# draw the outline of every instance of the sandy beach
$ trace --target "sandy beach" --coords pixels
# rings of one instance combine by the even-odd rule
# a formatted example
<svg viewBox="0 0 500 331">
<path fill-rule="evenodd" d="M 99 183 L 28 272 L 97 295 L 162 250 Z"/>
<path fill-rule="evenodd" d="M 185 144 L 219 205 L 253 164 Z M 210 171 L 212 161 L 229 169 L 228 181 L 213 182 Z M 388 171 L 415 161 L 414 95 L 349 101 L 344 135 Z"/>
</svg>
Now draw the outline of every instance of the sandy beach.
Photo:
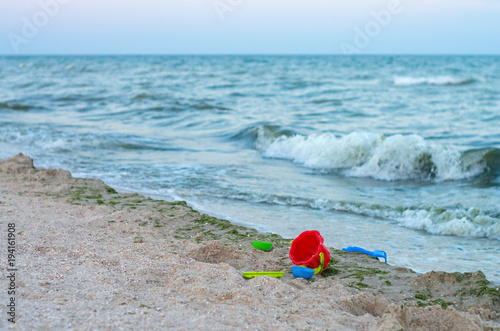
<svg viewBox="0 0 500 331">
<path fill-rule="evenodd" d="M 500 294 L 497 284 L 489 283 L 480 271 L 465 273 L 447 273 L 436 271 L 425 274 L 418 274 L 408 269 L 389 265 L 360 253 L 344 253 L 337 247 L 329 248 L 332 258 L 331 266 L 311 280 L 295 279 L 290 272 L 292 264 L 288 256 L 290 239 L 263 233 L 200 213 L 181 202 L 168 202 L 128 193 L 118 193 L 99 179 L 77 179 L 65 170 L 35 169 L 29 156 L 19 155 L 0 161 L 0 219 L 4 239 L 10 223 L 16 226 L 15 260 L 16 266 L 15 323 L 9 322 L 5 306 L 12 296 L 7 293 L 7 279 L 0 294 L 4 312 L 0 321 L 0 329 L 31 330 L 69 330 L 180 329 L 353 330 L 500 330 Z M 242 277 L 242 271 L 262 271 L 286 271 L 284 278 L 276 279 L 265 276 L 247 280 Z M 269 252 L 254 250 L 252 240 L 272 241 L 275 247 Z M 3 240 L 2 274 L 7 275 L 7 241 Z"/>
</svg>

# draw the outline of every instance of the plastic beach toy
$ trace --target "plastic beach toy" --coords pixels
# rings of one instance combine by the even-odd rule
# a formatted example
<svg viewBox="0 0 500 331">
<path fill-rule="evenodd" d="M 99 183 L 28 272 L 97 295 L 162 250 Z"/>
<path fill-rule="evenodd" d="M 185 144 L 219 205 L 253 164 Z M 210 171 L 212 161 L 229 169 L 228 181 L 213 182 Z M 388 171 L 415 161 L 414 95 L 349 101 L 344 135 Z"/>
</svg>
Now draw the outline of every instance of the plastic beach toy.
<svg viewBox="0 0 500 331">
<path fill-rule="evenodd" d="M 327 267 L 330 260 L 330 255 L 328 250 L 324 244 L 324 239 L 317 230 L 313 230 L 311 231 L 304 231 L 296 238 L 291 243 L 291 247 L 289 252 L 289 256 L 294 264 L 298 266 L 303 266 L 314 270 L 315 275 Z"/>
<path fill-rule="evenodd" d="M 264 251 L 268 251 L 272 248 L 273 244 L 268 242 L 254 241 L 253 240 L 253 244 L 252 242 L 254 248 L 259 249 Z"/>
<path fill-rule="evenodd" d="M 268 276 L 276 278 L 280 278 L 283 276 L 284 272 L 284 271 L 275 272 L 269 271 L 262 271 L 260 272 L 242 272 L 244 277 L 250 279 L 248 278 L 252 278 L 260 276 Z"/>
<path fill-rule="evenodd" d="M 343 248 L 342 249 L 343 251 L 354 252 L 360 252 L 368 255 L 373 257 L 380 258 L 384 258 L 386 264 L 387 262 L 387 256 L 386 252 L 382 251 L 383 250 L 368 251 L 362 248 L 355 246 L 349 246 L 351 247 Z"/>
<path fill-rule="evenodd" d="M 308 268 L 299 266 L 292 266 L 291 271 L 292 269 L 292 273 L 295 278 L 301 278 L 308 279 L 312 278 L 316 270 Z"/>
</svg>

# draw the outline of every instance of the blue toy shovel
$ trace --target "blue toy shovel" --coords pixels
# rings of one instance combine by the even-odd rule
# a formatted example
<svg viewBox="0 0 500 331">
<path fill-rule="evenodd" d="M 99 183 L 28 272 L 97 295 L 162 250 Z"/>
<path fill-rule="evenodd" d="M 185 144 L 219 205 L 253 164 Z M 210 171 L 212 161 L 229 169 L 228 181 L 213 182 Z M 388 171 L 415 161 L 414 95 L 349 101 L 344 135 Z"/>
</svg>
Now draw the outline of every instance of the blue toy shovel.
<svg viewBox="0 0 500 331">
<path fill-rule="evenodd" d="M 379 258 L 383 258 L 385 259 L 385 263 L 387 263 L 387 256 L 386 252 L 382 251 L 383 250 L 368 251 L 362 248 L 355 246 L 349 246 L 351 247 L 343 248 L 342 249 L 343 251 L 352 252 L 360 252 L 368 255 L 374 257 Z"/>
</svg>

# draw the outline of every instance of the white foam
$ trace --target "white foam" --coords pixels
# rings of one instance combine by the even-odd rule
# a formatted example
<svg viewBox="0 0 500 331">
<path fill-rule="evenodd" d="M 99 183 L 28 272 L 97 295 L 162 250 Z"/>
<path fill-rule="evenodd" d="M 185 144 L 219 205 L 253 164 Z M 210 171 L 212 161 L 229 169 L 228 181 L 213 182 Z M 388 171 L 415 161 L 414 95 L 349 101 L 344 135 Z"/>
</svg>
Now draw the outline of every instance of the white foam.
<svg viewBox="0 0 500 331">
<path fill-rule="evenodd" d="M 337 169 L 347 176 L 358 177 L 370 177 L 381 180 L 403 180 L 407 179 L 430 180 L 457 180 L 477 176 L 485 170 L 485 165 L 479 161 L 464 170 L 461 163 L 461 152 L 453 146 L 447 146 L 428 141 L 417 135 L 395 135 L 386 138 L 382 135 L 366 132 L 355 132 L 339 138 L 330 133 L 316 134 L 308 136 L 297 135 L 290 137 L 282 136 L 272 142 L 260 143 L 265 157 L 287 159 L 313 169 L 328 171 Z"/>
<path fill-rule="evenodd" d="M 393 79 L 395 85 L 399 86 L 422 85 L 460 85 L 469 83 L 473 81 L 472 79 L 457 78 L 449 76 L 422 77 L 416 77 L 398 76 Z"/>
<path fill-rule="evenodd" d="M 500 222 L 496 219 L 484 214 L 476 209 L 472 208 L 468 210 L 449 210 L 439 215 L 436 211 L 418 210 L 406 210 L 400 217 L 396 217 L 395 220 L 405 227 L 425 231 L 432 234 L 441 235 L 447 235 L 463 237 L 491 238 L 496 239 L 500 239 Z"/>
<path fill-rule="evenodd" d="M 224 197 L 241 201 L 310 208 L 315 210 L 338 211 L 380 219 L 390 220 L 404 227 L 422 231 L 432 234 L 465 237 L 500 239 L 500 221 L 497 216 L 491 216 L 476 208 L 465 209 L 461 207 L 445 209 L 427 206 L 413 207 L 404 207 L 344 201 L 334 201 L 326 199 L 312 199 L 293 196 L 283 196 L 268 194 L 236 194 Z"/>
<path fill-rule="evenodd" d="M 345 211 L 368 216 L 373 217 L 392 220 L 405 227 L 426 232 L 437 235 L 446 235 L 451 236 L 500 239 L 500 223 L 499 219 L 485 214 L 485 213 L 475 208 L 465 209 L 449 209 L 443 212 L 434 208 L 426 209 L 407 209 L 402 212 L 390 207 L 385 208 L 375 207 L 368 205 L 360 205 L 345 203 L 334 203 L 329 205 L 335 210 Z"/>
<path fill-rule="evenodd" d="M 342 138 L 336 138 L 332 133 L 327 133 L 316 135 L 304 136 L 298 135 L 291 137 L 281 136 L 265 148 L 264 156 L 274 158 L 281 158 L 293 160 L 294 162 L 303 164 L 307 167 L 318 169 L 346 168 L 355 166 L 363 163 L 369 158 L 373 149 L 380 144 L 383 137 L 377 134 L 363 132 L 359 133 L 353 133 Z"/>
<path fill-rule="evenodd" d="M 90 134 L 86 133 L 71 133 L 54 131 L 44 128 L 11 128 L 7 127 L 0 130 L 1 135 L 0 140 L 2 142 L 4 141 L 10 144 L 17 144 L 33 150 L 56 151 L 61 151 L 70 150 L 75 151 L 79 149 L 83 146 L 99 146 L 100 141 Z"/>
</svg>

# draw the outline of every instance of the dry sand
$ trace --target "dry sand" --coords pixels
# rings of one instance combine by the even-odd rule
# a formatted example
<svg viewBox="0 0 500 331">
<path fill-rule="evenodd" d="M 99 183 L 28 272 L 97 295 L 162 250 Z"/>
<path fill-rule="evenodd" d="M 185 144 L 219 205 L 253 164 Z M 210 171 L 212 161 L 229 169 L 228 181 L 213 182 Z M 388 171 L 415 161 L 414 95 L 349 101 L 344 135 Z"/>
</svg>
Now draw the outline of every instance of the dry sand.
<svg viewBox="0 0 500 331">
<path fill-rule="evenodd" d="M 0 296 L 3 308 L 0 329 L 39 330 L 140 329 L 254 329 L 277 330 L 309 329 L 332 330 L 499 330 L 500 294 L 496 285 L 488 282 L 481 272 L 463 274 L 436 272 L 419 275 L 408 269 L 395 267 L 358 253 L 345 253 L 330 247 L 333 264 L 321 275 L 317 275 L 310 281 L 293 278 L 290 273 L 291 262 L 288 257 L 289 240 L 243 227 L 199 213 L 182 203 L 159 201 L 133 194 L 118 193 L 98 179 L 74 179 L 68 171 L 35 169 L 31 159 L 21 154 L 0 162 L 0 213 L 1 229 L 6 237 L 8 223 L 15 223 L 17 237 L 16 250 L 16 324 L 8 323 L 5 304 L 9 301 L 5 276 Z M 247 280 L 242 277 L 241 270 L 287 270 L 282 280 L 265 276 Z M 269 252 L 256 251 L 251 245 L 252 240 L 272 241 L 275 247 Z M 7 274 L 7 242 L 3 239 L 2 252 L 2 276 Z"/>
</svg>

